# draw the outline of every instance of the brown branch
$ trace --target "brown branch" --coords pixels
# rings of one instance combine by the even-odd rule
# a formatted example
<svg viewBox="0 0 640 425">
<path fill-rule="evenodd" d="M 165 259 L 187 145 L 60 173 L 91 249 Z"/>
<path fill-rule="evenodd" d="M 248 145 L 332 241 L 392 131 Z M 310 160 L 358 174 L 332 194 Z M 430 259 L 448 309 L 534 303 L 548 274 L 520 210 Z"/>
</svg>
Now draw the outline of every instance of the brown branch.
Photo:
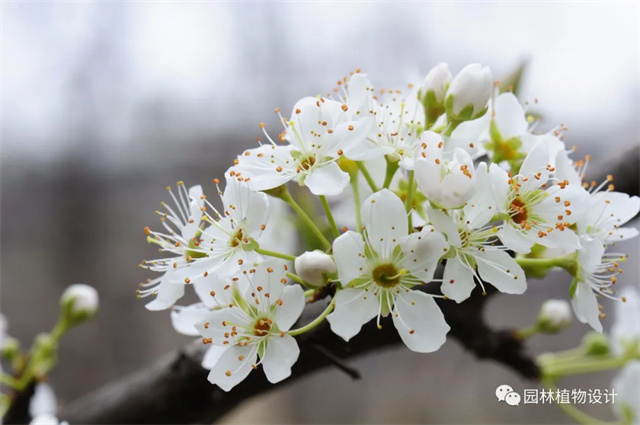
<svg viewBox="0 0 640 425">
<path fill-rule="evenodd" d="M 251 397 L 289 383 L 328 366 L 339 364 L 342 360 L 378 351 L 390 346 L 400 344 L 400 339 L 389 317 L 382 321 L 383 330 L 378 330 L 374 323 L 367 324 L 358 335 L 347 343 L 332 333 L 326 323 L 313 331 L 298 337 L 301 353 L 290 378 L 277 385 L 269 384 L 261 371 L 252 372 L 248 378 L 227 394 L 207 381 L 207 372 L 199 365 L 206 347 L 200 344 L 188 346 L 180 351 L 169 354 L 150 367 L 106 386 L 64 407 L 60 413 L 61 418 L 72 423 L 211 423 Z M 476 289 L 471 299 L 459 305 L 452 301 L 438 300 L 451 330 L 451 335 L 480 358 L 492 359 L 511 368 L 523 377 L 534 379 L 539 376 L 539 369 L 531 358 L 525 354 L 521 342 L 510 332 L 490 330 L 481 318 L 482 308 L 486 299 Z M 310 320 L 318 311 L 313 305 L 305 314 L 306 320 Z M 347 367 L 349 374 L 358 373 Z"/>
</svg>

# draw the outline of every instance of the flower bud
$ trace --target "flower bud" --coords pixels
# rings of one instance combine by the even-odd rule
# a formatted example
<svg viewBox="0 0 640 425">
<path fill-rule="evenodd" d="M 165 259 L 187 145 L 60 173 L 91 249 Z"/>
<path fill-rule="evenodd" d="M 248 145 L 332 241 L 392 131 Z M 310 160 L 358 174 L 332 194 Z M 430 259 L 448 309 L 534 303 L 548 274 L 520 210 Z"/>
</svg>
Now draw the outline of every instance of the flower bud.
<svg viewBox="0 0 640 425">
<path fill-rule="evenodd" d="M 294 264 L 296 272 L 302 279 L 314 286 L 319 286 L 323 285 L 329 276 L 336 273 L 337 269 L 332 257 L 320 251 L 307 251 L 296 258 Z"/>
<path fill-rule="evenodd" d="M 83 284 L 73 284 L 67 288 L 61 297 L 61 306 L 64 314 L 69 321 L 69 325 L 75 325 L 90 319 L 97 313 L 99 305 L 99 300 L 97 291 L 93 287 Z"/>
<path fill-rule="evenodd" d="M 566 328 L 571 324 L 572 318 L 572 312 L 569 303 L 563 300 L 556 299 L 552 299 L 544 302 L 541 307 L 539 312 L 537 326 L 541 333 L 553 334 L 557 333 Z"/>
<path fill-rule="evenodd" d="M 448 65 L 444 63 L 440 63 L 435 67 L 430 70 L 425 79 L 419 93 L 419 97 L 424 107 L 427 120 L 427 128 L 431 127 L 441 115 L 445 112 L 444 103 L 446 92 L 452 79 L 452 75 L 448 69 Z"/>
<path fill-rule="evenodd" d="M 608 355 L 610 352 L 610 345 L 607 337 L 599 332 L 588 332 L 584 337 L 581 344 L 585 351 L 587 355 L 597 356 L 600 355 Z"/>
<path fill-rule="evenodd" d="M 449 120 L 464 121 L 474 119 L 481 116 L 486 112 L 492 89 L 492 73 L 488 67 L 483 67 L 479 64 L 471 64 L 462 69 L 453 80 L 447 91 L 445 102 L 445 108 Z"/>
<path fill-rule="evenodd" d="M 423 83 L 420 93 L 421 97 L 424 99 L 429 92 L 433 93 L 433 98 L 437 105 L 443 105 L 446 93 L 453 77 L 451 73 L 448 69 L 448 65 L 445 63 L 440 63 L 429 71 Z"/>
</svg>

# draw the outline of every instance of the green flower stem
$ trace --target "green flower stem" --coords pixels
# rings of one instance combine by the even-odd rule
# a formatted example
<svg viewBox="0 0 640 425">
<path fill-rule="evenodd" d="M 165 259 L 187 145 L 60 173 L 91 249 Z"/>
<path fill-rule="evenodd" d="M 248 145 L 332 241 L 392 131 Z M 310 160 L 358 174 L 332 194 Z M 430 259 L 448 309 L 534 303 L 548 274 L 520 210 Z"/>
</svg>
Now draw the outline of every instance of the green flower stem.
<svg viewBox="0 0 640 425">
<path fill-rule="evenodd" d="M 362 230 L 361 215 L 361 206 L 359 190 L 357 174 L 352 177 L 351 182 L 352 188 L 354 195 L 355 208 L 356 220 L 356 229 L 359 234 Z"/>
<path fill-rule="evenodd" d="M 316 291 L 316 289 L 309 289 L 304 292 L 304 294 L 305 298 L 309 297 L 315 293 Z"/>
<path fill-rule="evenodd" d="M 397 161 L 390 160 L 387 156 L 386 160 L 387 162 L 386 174 L 383 186 L 383 188 L 388 189 L 395 174 L 399 167 L 399 165 Z"/>
<path fill-rule="evenodd" d="M 555 267 L 559 267 L 563 269 L 573 276 L 576 274 L 576 262 L 574 253 L 562 257 L 546 258 L 530 258 L 517 256 L 515 259 L 518 264 L 523 268 L 528 275 L 530 274 L 535 277 L 544 277 L 549 269 Z"/>
<path fill-rule="evenodd" d="M 307 214 L 295 201 L 292 197 L 286 188 L 284 192 L 280 195 L 282 199 L 290 205 L 296 212 L 299 216 L 309 227 L 312 231 L 325 247 L 327 250 L 331 248 L 331 244 L 309 216 Z"/>
<path fill-rule="evenodd" d="M 322 195 L 319 196 L 319 197 L 321 201 L 325 214 L 328 220 L 333 233 L 334 237 L 338 237 L 339 236 L 339 232 L 332 214 L 330 208 L 329 204 L 326 198 L 326 196 Z"/>
<path fill-rule="evenodd" d="M 409 171 L 408 184 L 408 191 L 405 203 L 405 207 L 408 214 L 408 233 L 412 233 L 413 229 L 412 220 L 412 211 L 413 197 L 415 189 L 415 185 L 414 170 Z"/>
<path fill-rule="evenodd" d="M 368 171 L 363 161 L 357 161 L 357 166 L 367 182 L 374 193 L 378 191 L 379 190 Z"/>
<path fill-rule="evenodd" d="M 268 250 L 260 248 L 256 248 L 255 251 L 256 253 L 267 256 L 278 258 L 290 261 L 295 261 L 296 257 L 291 255 L 286 254 Z"/>
<path fill-rule="evenodd" d="M 0 383 L 8 386 L 15 389 L 20 385 L 19 380 L 10 375 L 2 373 L 0 375 Z"/>
<path fill-rule="evenodd" d="M 333 311 L 335 297 L 323 312 L 314 320 L 308 324 L 302 327 L 288 332 L 291 336 L 296 336 L 309 331 L 313 329 L 323 322 L 326 317 Z"/>
<path fill-rule="evenodd" d="M 580 374 L 585 374 L 622 368 L 624 366 L 631 360 L 627 357 L 607 358 L 598 358 L 600 357 L 590 358 L 588 357 L 580 360 L 555 362 L 551 361 L 548 365 L 543 365 L 542 372 L 544 376 L 549 376 L 556 377 Z"/>
<path fill-rule="evenodd" d="M 287 271 L 286 276 L 306 288 L 312 288 L 309 290 L 311 290 L 315 291 L 316 288 L 312 285 L 297 275 Z"/>
<path fill-rule="evenodd" d="M 591 416 L 577 408 L 571 404 L 559 403 L 556 400 L 556 403 L 560 409 L 564 411 L 570 417 L 580 424 L 587 425 L 613 425 L 614 423 L 602 421 L 598 419 Z M 544 379 L 540 382 L 544 385 L 543 386 L 555 391 L 557 391 L 557 387 L 552 380 L 548 379 Z"/>
<path fill-rule="evenodd" d="M 531 337 L 539 333 L 540 331 L 539 326 L 535 325 L 528 328 L 516 330 L 515 333 L 518 338 L 523 340 Z"/>
</svg>

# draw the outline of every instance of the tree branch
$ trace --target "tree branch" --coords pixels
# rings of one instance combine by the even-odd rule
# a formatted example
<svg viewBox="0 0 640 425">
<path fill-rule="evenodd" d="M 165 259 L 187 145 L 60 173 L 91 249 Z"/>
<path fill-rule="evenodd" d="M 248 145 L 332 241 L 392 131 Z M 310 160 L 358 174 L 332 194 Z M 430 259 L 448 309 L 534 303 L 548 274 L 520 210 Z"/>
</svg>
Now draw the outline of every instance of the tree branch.
<svg viewBox="0 0 640 425">
<path fill-rule="evenodd" d="M 228 394 L 207 381 L 208 372 L 199 365 L 207 347 L 201 344 L 190 345 L 179 351 L 169 354 L 150 367 L 106 386 L 64 407 L 60 413 L 61 418 L 72 423 L 211 423 L 254 395 L 263 393 L 291 382 L 342 360 L 378 351 L 401 342 L 390 318 L 384 318 L 382 322 L 382 330 L 378 330 L 374 322 L 365 325 L 360 333 L 347 343 L 332 333 L 326 323 L 313 331 L 298 337 L 301 353 L 290 378 L 277 385 L 270 384 L 260 370 L 252 373 Z M 509 367 L 524 377 L 534 379 L 539 376 L 539 369 L 532 359 L 524 353 L 523 345 L 511 332 L 491 330 L 481 319 L 482 308 L 487 298 L 475 290 L 471 298 L 460 305 L 450 300 L 438 300 L 447 321 L 451 327 L 451 335 L 480 358 L 492 359 Z M 318 311 L 306 311 L 304 320 L 309 321 Z M 318 310 L 311 306 L 307 310 Z M 349 374 L 354 373 L 347 367 Z"/>
</svg>

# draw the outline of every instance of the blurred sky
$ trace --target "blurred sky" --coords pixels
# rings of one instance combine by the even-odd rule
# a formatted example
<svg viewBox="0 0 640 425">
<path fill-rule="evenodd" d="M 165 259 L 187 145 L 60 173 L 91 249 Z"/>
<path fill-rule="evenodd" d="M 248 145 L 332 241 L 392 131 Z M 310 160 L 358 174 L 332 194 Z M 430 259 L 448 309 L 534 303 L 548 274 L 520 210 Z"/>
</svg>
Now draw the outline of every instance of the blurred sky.
<svg viewBox="0 0 640 425">
<path fill-rule="evenodd" d="M 629 138 L 616 144 L 637 143 L 638 125 L 638 2 L 604 2 L 595 3 L 577 2 L 358 3 L 190 2 L 2 2 L 2 145 L 4 160 L 24 162 L 55 159 L 81 150 L 90 158 L 100 157 L 100 165 L 122 168 L 143 163 L 147 152 L 159 145 L 191 143 L 194 134 L 232 133 L 271 119 L 274 106 L 288 111 L 298 97 L 328 92 L 339 78 L 359 66 L 369 74 L 375 87 L 405 87 L 408 81 L 420 81 L 431 66 L 447 61 L 454 73 L 470 61 L 491 65 L 496 77 L 503 76 L 523 58 L 531 60 L 522 95 L 524 99 L 540 98 L 542 111 L 553 119 L 551 124 L 566 123 L 576 138 Z"/>
</svg>

